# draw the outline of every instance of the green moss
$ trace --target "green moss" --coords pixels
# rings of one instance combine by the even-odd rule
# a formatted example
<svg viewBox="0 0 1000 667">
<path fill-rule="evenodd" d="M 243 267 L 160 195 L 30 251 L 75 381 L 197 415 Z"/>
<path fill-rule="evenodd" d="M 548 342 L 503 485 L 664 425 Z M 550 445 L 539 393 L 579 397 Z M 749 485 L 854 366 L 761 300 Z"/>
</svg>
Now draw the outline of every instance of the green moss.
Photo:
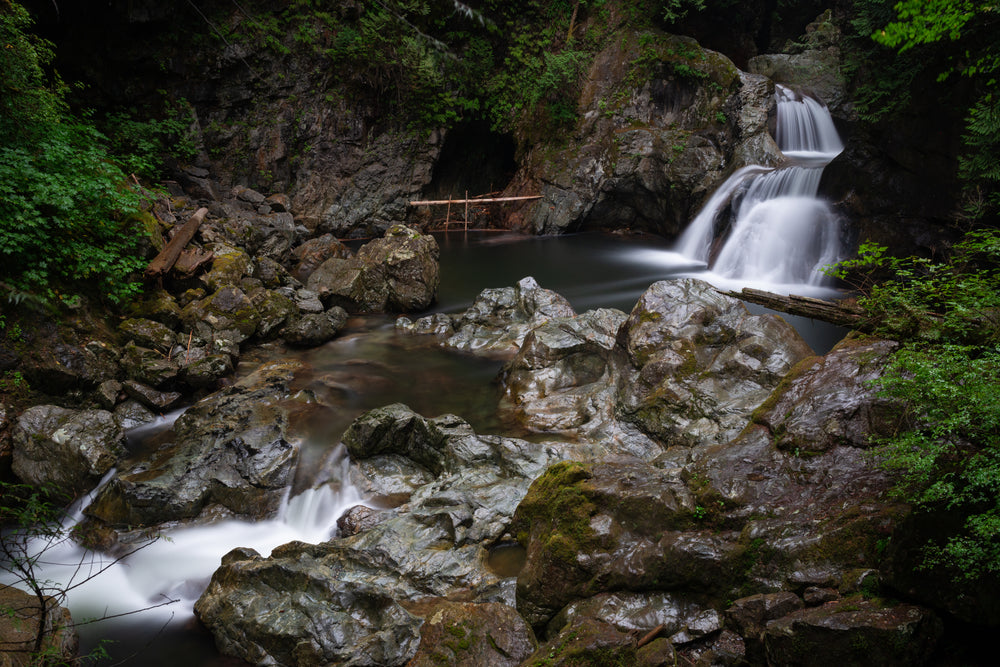
<svg viewBox="0 0 1000 667">
<path fill-rule="evenodd" d="M 781 426 L 768 423 L 766 417 L 775 407 L 796 380 L 803 376 L 814 368 L 824 363 L 824 358 L 820 356 L 811 356 L 799 362 L 785 375 L 766 400 L 751 413 L 750 423 L 763 425 L 773 429 Z"/>
</svg>

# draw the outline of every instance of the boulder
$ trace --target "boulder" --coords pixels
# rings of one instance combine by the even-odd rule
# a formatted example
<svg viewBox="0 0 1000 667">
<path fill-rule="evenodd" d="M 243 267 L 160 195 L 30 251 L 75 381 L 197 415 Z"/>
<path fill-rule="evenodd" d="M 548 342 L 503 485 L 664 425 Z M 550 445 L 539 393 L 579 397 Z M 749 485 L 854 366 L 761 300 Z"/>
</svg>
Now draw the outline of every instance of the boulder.
<svg viewBox="0 0 1000 667">
<path fill-rule="evenodd" d="M 887 604 L 856 597 L 800 610 L 767 623 L 763 636 L 768 664 L 819 666 L 871 665 L 904 666 L 927 664 L 942 631 L 942 623 L 930 610 L 910 604 Z"/>
<path fill-rule="evenodd" d="M 707 284 L 694 278 L 655 282 L 640 298 L 618 336 L 627 355 L 631 366 L 618 403 L 622 416 L 649 435 L 669 445 L 692 445 L 729 442 L 743 430 L 755 409 L 763 403 L 795 364 L 811 355 L 812 351 L 791 326 L 775 315 L 750 315 L 743 303 L 723 295 Z"/>
<path fill-rule="evenodd" d="M 123 384 L 123 389 L 127 395 L 146 406 L 155 412 L 162 412 L 179 405 L 184 397 L 181 393 L 174 391 L 159 391 L 135 380 L 126 380 Z"/>
<path fill-rule="evenodd" d="M 517 579 L 517 608 L 534 627 L 544 627 L 559 610 L 573 600 L 604 592 L 648 590 L 652 588 L 724 592 L 734 582 L 734 561 L 739 552 L 736 535 L 684 529 L 690 527 L 694 504 L 692 496 L 676 472 L 660 470 L 638 460 L 611 462 L 584 464 L 572 462 L 557 463 L 533 483 L 514 516 L 510 530 L 527 550 L 527 560 Z"/>
<path fill-rule="evenodd" d="M 88 491 L 125 455 L 125 434 L 110 412 L 102 410 L 70 410 L 50 405 L 42 405 L 30 408 L 21 414 L 13 430 L 13 452 L 12 465 L 14 473 L 25 483 L 41 486 L 48 486 L 71 497 Z"/>
<path fill-rule="evenodd" d="M 435 667 L 444 664 L 460 667 L 478 667 L 485 665 L 500 667 L 517 667 L 534 652 L 536 645 L 531 629 L 512 607 L 498 603 L 471 604 L 438 600 L 427 604 L 418 605 L 425 621 L 420 630 L 420 645 L 407 667 Z"/>
<path fill-rule="evenodd" d="M 423 235 L 402 225 L 396 225 L 389 229 L 383 238 L 376 239 L 363 246 L 354 258 L 343 259 L 338 257 L 328 259 L 309 276 L 306 287 L 318 293 L 327 305 L 339 305 L 352 312 L 406 312 L 423 310 L 436 300 L 439 283 L 438 248 L 436 240 L 431 235 Z"/>
<path fill-rule="evenodd" d="M 297 560 L 264 559 L 251 550 L 238 549 L 225 556 L 205 591 L 195 605 L 195 615 L 214 635 L 216 645 L 221 652 L 255 664 L 277 664 L 281 665 L 320 664 L 396 665 L 405 663 L 418 649 L 421 620 L 408 612 L 379 584 L 340 580 L 338 563 L 303 555 Z M 274 551 L 279 557 L 284 548 L 280 547 Z"/>
<path fill-rule="evenodd" d="M 501 374 L 504 396 L 501 406 L 502 411 L 531 429 L 541 431 L 557 431 L 579 428 L 592 419 L 612 420 L 618 379 L 618 364 L 614 361 L 617 333 L 627 317 L 622 311 L 601 308 L 579 316 L 555 318 L 541 323 L 527 334 L 515 357 L 506 364 Z"/>
<path fill-rule="evenodd" d="M 315 347 L 333 339 L 344 325 L 348 317 L 346 311 L 338 306 L 334 306 L 329 311 L 322 313 L 308 313 L 297 318 L 290 324 L 282 329 L 281 336 L 289 345 L 304 347 Z"/>
<path fill-rule="evenodd" d="M 178 375 L 178 364 L 163 354 L 154 350 L 136 345 L 135 342 L 131 341 L 126 344 L 121 362 L 127 377 L 132 380 L 157 388 L 161 388 L 171 383 Z"/>
<path fill-rule="evenodd" d="M 287 415 L 282 403 L 297 364 L 273 362 L 265 365 L 233 385 L 196 403 L 177 419 L 173 429 L 173 441 L 162 444 L 149 461 L 139 468 L 118 473 L 101 491 L 87 510 L 88 515 L 114 527 L 158 525 L 163 522 L 197 518 L 207 507 L 218 506 L 235 515 L 253 519 L 269 517 L 277 510 L 287 486 L 291 483 L 298 451 L 294 443 L 286 436 Z"/>
<path fill-rule="evenodd" d="M 628 665 L 638 667 L 657 667 L 677 664 L 677 657 L 671 643 L 666 639 L 657 639 L 641 647 L 637 647 L 635 636 L 618 630 L 610 624 L 591 618 L 583 618 L 565 627 L 560 634 L 544 644 L 522 665 L 526 667 L 571 667 L 591 664 Z"/>
<path fill-rule="evenodd" d="M 35 347 L 27 352 L 21 360 L 21 369 L 25 378 L 32 388 L 57 396 L 75 390 L 94 388 L 106 380 L 119 378 L 120 373 L 116 355 L 111 347 L 93 340 L 83 345 L 57 341 L 48 342 L 42 339 L 35 339 Z"/>
<path fill-rule="evenodd" d="M 0 655 L 0 664 L 4 667 L 32 667 L 38 664 L 35 643 L 40 621 L 41 612 L 38 600 L 33 596 L 14 587 L 6 586 L 0 588 Z M 58 605 L 53 597 L 46 597 L 48 607 L 42 623 L 46 634 L 41 649 L 47 659 L 60 664 L 72 664 L 78 660 L 79 638 L 68 610 Z"/>
<path fill-rule="evenodd" d="M 211 270 L 199 277 L 202 284 L 211 292 L 216 292 L 222 288 L 238 285 L 243 278 L 251 275 L 253 270 L 253 262 L 249 255 L 242 249 L 223 243 L 214 243 L 205 247 L 214 254 Z"/>
<path fill-rule="evenodd" d="M 223 651 L 256 662 L 287 660 L 288 647 L 299 641 L 313 655 L 321 646 L 326 657 L 362 654 L 377 645 L 385 664 L 402 664 L 416 652 L 420 619 L 400 612 L 425 598 L 461 595 L 469 602 L 513 604 L 513 590 L 486 566 L 486 549 L 500 540 L 531 480 L 553 462 L 569 453 L 552 445 L 476 434 L 467 423 L 451 415 L 428 420 L 399 405 L 362 415 L 345 436 L 356 462 L 415 458 L 433 467 L 446 466 L 448 471 L 424 477 L 404 505 L 386 513 L 385 519 L 355 534 L 316 545 L 293 543 L 278 548 L 266 559 L 244 550 L 229 554 L 196 607 L 196 613 L 212 631 Z"/>
<path fill-rule="evenodd" d="M 119 324 L 119 331 L 137 345 L 167 353 L 172 348 L 176 338 L 174 330 L 165 324 L 152 320 L 140 318 L 131 318 L 123 321 Z"/>
<path fill-rule="evenodd" d="M 325 234 L 320 237 L 308 240 L 293 249 L 291 254 L 297 262 L 291 273 L 296 279 L 304 283 L 308 281 L 313 272 L 328 259 L 335 258 L 348 259 L 351 255 L 351 251 L 331 234 Z"/>
</svg>

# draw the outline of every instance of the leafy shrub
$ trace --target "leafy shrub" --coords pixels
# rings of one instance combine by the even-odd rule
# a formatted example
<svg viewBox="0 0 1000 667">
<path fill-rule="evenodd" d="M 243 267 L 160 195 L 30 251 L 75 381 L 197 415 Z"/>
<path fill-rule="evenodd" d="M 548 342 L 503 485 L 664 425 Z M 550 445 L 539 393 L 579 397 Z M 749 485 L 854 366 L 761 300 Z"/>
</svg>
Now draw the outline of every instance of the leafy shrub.
<svg viewBox="0 0 1000 667">
<path fill-rule="evenodd" d="M 876 451 L 885 467 L 898 475 L 897 492 L 919 511 L 943 511 L 963 517 L 949 538 L 923 545 L 923 568 L 943 567 L 959 578 L 973 579 L 986 574 L 1000 575 L 1000 268 L 1000 230 L 991 229 L 969 232 L 947 260 L 939 262 L 918 258 L 890 258 L 881 246 L 865 243 L 858 258 L 842 263 L 835 274 L 860 276 L 861 304 L 870 315 L 876 331 L 903 343 L 876 384 L 882 396 L 895 399 L 901 408 L 897 432 L 878 441 Z M 888 271 L 890 279 L 872 284 L 865 275 Z"/>
<path fill-rule="evenodd" d="M 79 282 L 94 286 L 116 303 L 127 300 L 141 288 L 128 277 L 144 263 L 140 252 L 143 230 L 134 220 L 144 198 L 109 154 L 105 139 L 87 118 L 76 118 L 67 110 L 61 81 L 48 79 L 44 71 L 52 57 L 51 45 L 29 34 L 30 21 L 26 11 L 16 3 L 0 7 L 0 58 L 2 62 L 3 114 L 0 118 L 0 235 L 0 287 L 9 299 L 22 299 L 27 292 L 54 300 L 66 289 L 76 290 Z"/>
</svg>

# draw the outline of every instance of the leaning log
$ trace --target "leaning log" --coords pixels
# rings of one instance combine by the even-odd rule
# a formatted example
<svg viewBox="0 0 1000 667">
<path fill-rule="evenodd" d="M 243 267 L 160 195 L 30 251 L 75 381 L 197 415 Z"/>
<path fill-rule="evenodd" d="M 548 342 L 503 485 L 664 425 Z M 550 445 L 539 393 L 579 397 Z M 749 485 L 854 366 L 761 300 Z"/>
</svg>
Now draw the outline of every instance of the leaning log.
<svg viewBox="0 0 1000 667">
<path fill-rule="evenodd" d="M 722 293 L 735 298 L 786 313 L 810 318 L 861 331 L 870 331 L 872 322 L 864 310 L 851 300 L 831 301 L 797 295 L 782 295 L 751 288 L 743 288 L 742 291 L 726 291 Z"/>
<path fill-rule="evenodd" d="M 149 264 L 145 270 L 145 275 L 147 279 L 162 278 L 174 266 L 184 248 L 194 236 L 209 210 L 203 207 L 198 209 L 167 244 L 164 248 Z"/>
</svg>

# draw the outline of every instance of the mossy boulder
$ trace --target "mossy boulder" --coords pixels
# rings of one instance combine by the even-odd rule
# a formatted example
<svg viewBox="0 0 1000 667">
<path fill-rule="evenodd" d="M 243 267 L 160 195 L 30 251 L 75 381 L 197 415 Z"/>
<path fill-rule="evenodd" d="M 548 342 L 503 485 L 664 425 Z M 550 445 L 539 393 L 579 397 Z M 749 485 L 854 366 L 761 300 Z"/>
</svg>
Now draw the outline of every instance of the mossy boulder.
<svg viewBox="0 0 1000 667">
<path fill-rule="evenodd" d="M 518 577 L 517 590 L 518 609 L 534 627 L 543 627 L 567 602 L 604 592 L 648 590 L 652 588 L 724 591 L 733 581 L 733 561 L 739 554 L 733 535 L 703 531 L 681 532 L 690 525 L 694 504 L 688 489 L 675 472 L 662 470 L 637 460 L 586 464 L 573 462 L 557 463 L 533 483 L 516 511 L 510 530 L 527 550 L 527 560 Z"/>
<path fill-rule="evenodd" d="M 512 607 L 497 603 L 472 604 L 440 600 L 420 605 L 419 613 L 424 617 L 419 648 L 408 664 L 409 667 L 438 667 L 442 665 L 461 667 L 478 667 L 485 665 L 500 667 L 516 667 L 531 655 L 537 646 L 531 629 Z"/>
<path fill-rule="evenodd" d="M 119 324 L 119 331 L 132 341 L 141 346 L 157 350 L 166 353 L 170 351 L 174 344 L 176 335 L 173 329 L 157 321 L 141 318 L 131 318 L 123 321 Z"/>
<path fill-rule="evenodd" d="M 253 261 L 249 255 L 242 249 L 222 243 L 214 243 L 206 248 L 213 253 L 214 257 L 210 270 L 200 277 L 202 284 L 213 293 L 225 287 L 238 285 L 243 278 L 251 275 L 254 267 Z"/>
<path fill-rule="evenodd" d="M 170 384 L 178 375 L 178 364 L 163 353 L 137 345 L 130 341 L 124 349 L 121 363 L 128 378 L 154 387 L 161 388 Z"/>
</svg>

